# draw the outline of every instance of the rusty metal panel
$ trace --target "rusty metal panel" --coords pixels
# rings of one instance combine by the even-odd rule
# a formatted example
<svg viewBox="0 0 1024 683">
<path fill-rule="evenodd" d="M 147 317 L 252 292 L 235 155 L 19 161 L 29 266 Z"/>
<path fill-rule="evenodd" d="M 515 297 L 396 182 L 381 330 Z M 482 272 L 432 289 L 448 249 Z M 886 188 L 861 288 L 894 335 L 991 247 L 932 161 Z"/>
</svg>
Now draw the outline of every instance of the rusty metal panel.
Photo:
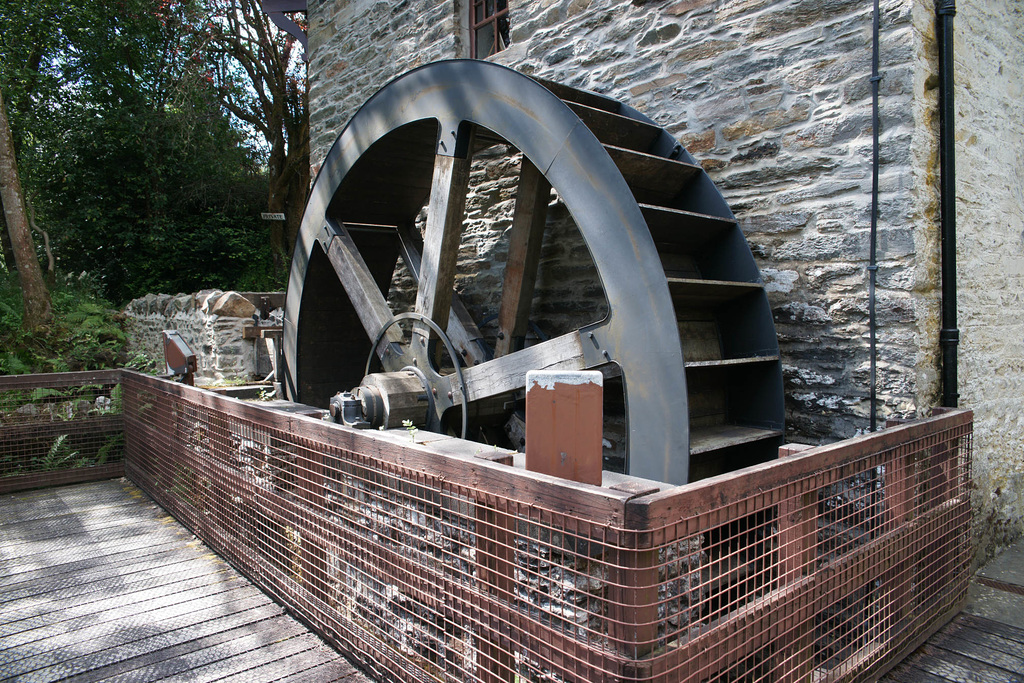
<svg viewBox="0 0 1024 683">
<path fill-rule="evenodd" d="M 0 376 L 0 493 L 117 477 L 123 475 L 123 450 L 124 440 L 119 369 L 104 371 L 12 376 Z"/>
<path fill-rule="evenodd" d="M 527 470 L 541 472 L 569 480 L 602 485 L 603 375 L 598 371 L 529 371 L 526 375 L 526 421 L 527 425 L 525 462 Z"/>
<path fill-rule="evenodd" d="M 971 414 L 961 410 L 845 442 L 811 449 L 731 474 L 642 496 L 515 469 L 484 446 L 436 435 L 362 431 L 275 411 L 126 371 L 124 378 L 127 474 L 176 517 L 368 671 L 384 680 L 493 681 L 856 681 L 872 679 L 960 604 L 966 592 L 969 566 Z"/>
</svg>

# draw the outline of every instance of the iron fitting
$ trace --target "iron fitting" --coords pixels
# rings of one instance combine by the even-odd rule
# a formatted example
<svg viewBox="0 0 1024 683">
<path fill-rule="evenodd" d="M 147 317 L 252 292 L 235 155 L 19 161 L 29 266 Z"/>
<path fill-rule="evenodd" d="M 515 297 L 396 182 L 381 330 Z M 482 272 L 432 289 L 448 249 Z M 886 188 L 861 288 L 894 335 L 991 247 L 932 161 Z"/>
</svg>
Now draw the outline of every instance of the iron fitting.
<svg viewBox="0 0 1024 683">
<path fill-rule="evenodd" d="M 936 6 L 937 14 L 941 16 L 954 16 L 956 13 L 956 5 L 955 0 L 937 0 Z"/>
<path fill-rule="evenodd" d="M 334 422 L 352 427 L 361 428 L 370 426 L 363 418 L 360 401 L 351 392 L 341 392 L 330 399 L 330 413 Z"/>
<path fill-rule="evenodd" d="M 955 345 L 959 343 L 960 339 L 960 333 L 958 328 L 944 328 L 940 330 L 939 339 L 942 344 Z"/>
<path fill-rule="evenodd" d="M 358 400 L 362 417 L 371 427 L 378 427 L 384 425 L 385 411 L 384 400 L 382 394 L 376 387 L 360 386 L 355 389 L 355 394 Z"/>
</svg>

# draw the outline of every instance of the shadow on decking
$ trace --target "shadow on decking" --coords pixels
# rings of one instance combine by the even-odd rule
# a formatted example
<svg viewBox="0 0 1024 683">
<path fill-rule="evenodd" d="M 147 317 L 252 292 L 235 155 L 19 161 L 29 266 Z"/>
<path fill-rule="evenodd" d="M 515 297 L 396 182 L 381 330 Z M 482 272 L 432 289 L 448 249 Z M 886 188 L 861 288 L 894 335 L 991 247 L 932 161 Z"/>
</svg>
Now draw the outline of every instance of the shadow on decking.
<svg viewBox="0 0 1024 683">
<path fill-rule="evenodd" d="M 0 496 L 0 680 L 48 681 L 69 680 L 78 682 L 108 680 L 160 681 L 368 681 L 360 672 L 214 554 L 127 480 L 122 479 Z"/>
</svg>

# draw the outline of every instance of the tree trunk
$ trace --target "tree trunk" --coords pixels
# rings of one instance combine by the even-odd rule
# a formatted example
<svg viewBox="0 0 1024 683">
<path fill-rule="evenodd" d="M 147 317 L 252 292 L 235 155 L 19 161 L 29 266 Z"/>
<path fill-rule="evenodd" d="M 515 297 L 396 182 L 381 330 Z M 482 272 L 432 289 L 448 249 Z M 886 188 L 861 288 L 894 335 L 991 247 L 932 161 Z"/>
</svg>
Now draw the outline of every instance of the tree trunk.
<svg viewBox="0 0 1024 683">
<path fill-rule="evenodd" d="M 302 221 L 309 184 L 308 160 L 304 165 L 305 172 L 296 172 L 289 182 L 287 202 L 288 210 L 284 237 L 289 259 L 293 256 L 293 251 Z"/>
<path fill-rule="evenodd" d="M 31 236 L 15 157 L 12 137 L 4 101 L 0 92 L 0 193 L 21 287 L 24 306 L 23 326 L 29 330 L 35 330 L 48 324 L 52 317 L 50 298 L 35 251 Z"/>
<path fill-rule="evenodd" d="M 48 232 L 37 225 L 35 219 L 35 213 L 30 198 L 24 195 L 25 205 L 27 209 L 29 225 L 32 231 L 43 237 L 44 251 L 47 258 L 47 266 L 45 278 L 46 285 L 50 288 L 55 287 L 55 258 L 52 251 Z"/>
<path fill-rule="evenodd" d="M 4 219 L 0 225 L 0 252 L 2 252 L 3 265 L 7 272 L 12 274 L 17 272 L 16 263 L 14 259 L 13 245 L 11 243 L 7 228 L 6 220 Z"/>
<path fill-rule="evenodd" d="M 283 138 L 274 127 L 276 135 L 272 141 L 270 155 L 268 162 L 268 212 L 279 213 L 285 213 L 287 219 L 288 214 L 286 204 L 287 195 L 284 188 L 280 182 L 280 176 L 285 162 L 285 146 Z M 284 271 L 290 248 L 285 239 L 286 222 L 272 221 L 270 225 L 270 240 L 275 274 Z"/>
</svg>

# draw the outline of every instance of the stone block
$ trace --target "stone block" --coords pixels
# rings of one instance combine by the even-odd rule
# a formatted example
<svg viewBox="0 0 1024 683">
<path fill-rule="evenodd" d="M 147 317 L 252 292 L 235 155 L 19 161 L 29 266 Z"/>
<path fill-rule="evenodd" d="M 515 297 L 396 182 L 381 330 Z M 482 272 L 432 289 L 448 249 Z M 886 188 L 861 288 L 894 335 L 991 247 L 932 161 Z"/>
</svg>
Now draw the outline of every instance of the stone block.
<svg viewBox="0 0 1024 683">
<path fill-rule="evenodd" d="M 637 43 L 638 47 L 648 47 L 671 41 L 681 33 L 682 29 L 679 24 L 671 23 L 667 23 L 652 29 L 645 33 Z"/>
<path fill-rule="evenodd" d="M 726 126 L 722 130 L 722 136 L 729 141 L 758 134 L 770 130 L 776 130 L 798 122 L 808 120 L 813 104 L 809 99 L 802 99 L 786 109 L 779 109 L 761 113 L 737 123 Z"/>
<path fill-rule="evenodd" d="M 207 311 L 211 316 L 215 315 L 220 316 L 236 318 L 250 318 L 256 311 L 255 306 L 249 301 L 236 292 L 225 292 L 218 297 L 208 307 Z"/>
</svg>

